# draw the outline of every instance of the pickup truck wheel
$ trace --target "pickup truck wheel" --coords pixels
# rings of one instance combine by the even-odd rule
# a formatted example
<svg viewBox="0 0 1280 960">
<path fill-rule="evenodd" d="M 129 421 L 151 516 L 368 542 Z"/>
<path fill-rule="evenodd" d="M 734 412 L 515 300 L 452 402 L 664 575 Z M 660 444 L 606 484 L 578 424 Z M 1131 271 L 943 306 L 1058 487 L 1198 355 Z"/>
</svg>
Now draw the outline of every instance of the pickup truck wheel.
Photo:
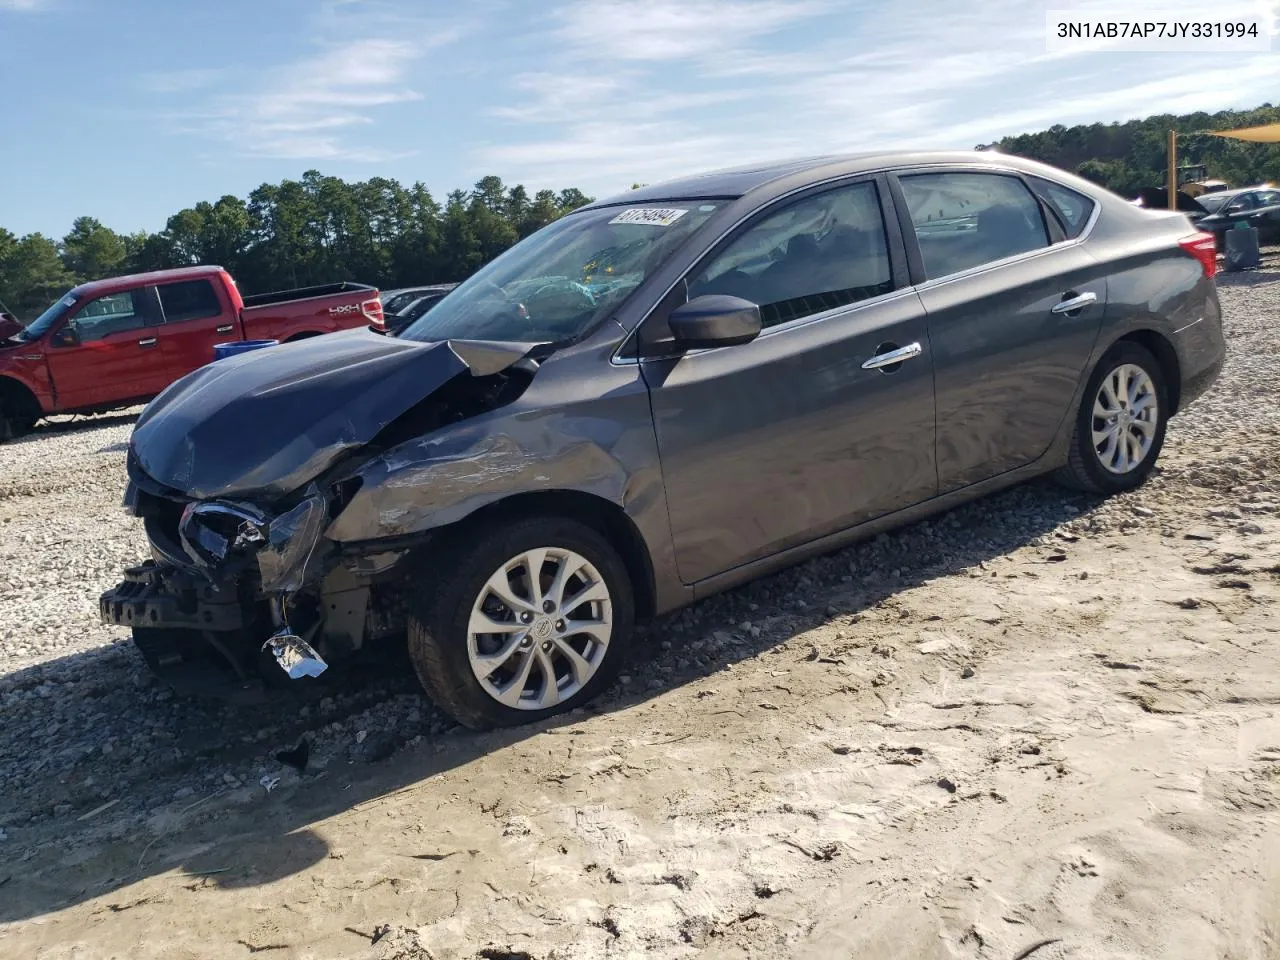
<svg viewBox="0 0 1280 960">
<path fill-rule="evenodd" d="M 1137 343 L 1122 341 L 1107 352 L 1099 363 L 1086 386 L 1077 417 L 1068 462 L 1055 476 L 1063 485 L 1093 493 L 1108 495 L 1132 489 L 1143 483 L 1153 469 L 1164 442 L 1169 406 L 1168 391 L 1163 369 L 1152 353 Z"/>
<path fill-rule="evenodd" d="M 0 397 L 0 442 L 5 442 L 25 435 L 33 429 L 38 418 L 29 413 L 5 404 L 4 400 Z"/>
<path fill-rule="evenodd" d="M 594 697 L 615 678 L 633 633 L 634 595 L 625 564 L 605 538 L 585 525 L 561 518 L 537 518 L 509 525 L 486 527 L 439 563 L 436 590 L 425 592 L 409 615 L 409 652 L 420 682 L 434 702 L 465 726 L 478 730 L 528 723 L 570 710 Z"/>
</svg>

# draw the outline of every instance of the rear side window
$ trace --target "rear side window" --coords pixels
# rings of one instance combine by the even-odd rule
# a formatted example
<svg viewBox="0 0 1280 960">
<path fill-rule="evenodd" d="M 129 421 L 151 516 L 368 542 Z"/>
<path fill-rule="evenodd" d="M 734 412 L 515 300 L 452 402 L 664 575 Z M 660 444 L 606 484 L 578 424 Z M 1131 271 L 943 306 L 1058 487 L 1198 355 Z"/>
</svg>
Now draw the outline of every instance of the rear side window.
<svg viewBox="0 0 1280 960">
<path fill-rule="evenodd" d="M 1068 240 L 1075 238 L 1082 233 L 1093 211 L 1095 204 L 1091 198 L 1061 185 L 1036 177 L 1028 177 L 1033 187 L 1057 214 L 1065 229 Z"/>
<path fill-rule="evenodd" d="M 222 308 L 210 281 L 203 279 L 164 285 L 157 287 L 164 314 L 166 323 L 173 323 L 220 316 Z"/>
<path fill-rule="evenodd" d="M 920 248 L 927 278 L 934 279 L 1048 246 L 1049 238 L 1042 210 L 1036 198 L 1018 177 L 999 174 L 958 172 L 906 175 L 899 178 Z"/>
<path fill-rule="evenodd" d="M 763 325 L 768 327 L 837 308 L 892 291 L 893 287 L 884 223 L 875 183 L 861 182 L 801 199 L 751 225 L 689 281 L 689 299 L 714 293 L 736 296 L 760 305 Z"/>
</svg>

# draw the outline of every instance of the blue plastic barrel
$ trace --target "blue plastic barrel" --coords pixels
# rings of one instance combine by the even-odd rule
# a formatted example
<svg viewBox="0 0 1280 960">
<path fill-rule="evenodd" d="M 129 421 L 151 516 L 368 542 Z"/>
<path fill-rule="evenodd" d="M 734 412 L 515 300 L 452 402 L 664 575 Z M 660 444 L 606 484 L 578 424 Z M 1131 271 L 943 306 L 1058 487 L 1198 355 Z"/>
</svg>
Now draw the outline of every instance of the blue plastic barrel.
<svg viewBox="0 0 1280 960">
<path fill-rule="evenodd" d="M 214 361 L 223 359 L 252 350 L 278 345 L 279 340 L 246 340 L 214 344 Z"/>
</svg>

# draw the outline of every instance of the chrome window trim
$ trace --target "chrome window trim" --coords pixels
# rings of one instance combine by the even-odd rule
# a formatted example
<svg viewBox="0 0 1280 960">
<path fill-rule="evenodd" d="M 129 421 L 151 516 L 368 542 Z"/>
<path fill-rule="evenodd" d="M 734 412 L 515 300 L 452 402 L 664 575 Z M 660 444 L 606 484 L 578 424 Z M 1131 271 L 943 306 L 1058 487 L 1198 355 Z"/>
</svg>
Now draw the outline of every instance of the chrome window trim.
<svg viewBox="0 0 1280 960">
<path fill-rule="evenodd" d="M 783 203 L 804 192 L 846 181 L 854 182 L 881 176 L 910 175 L 907 171 L 929 172 L 933 170 L 995 173 L 1019 177 L 1034 176 L 1070 191 L 1084 195 L 1092 202 L 1093 208 L 1085 227 L 1077 237 L 971 268 L 965 271 L 905 286 L 875 298 L 794 320 L 764 330 L 757 339 L 807 323 L 827 319 L 836 314 L 887 301 L 892 297 L 931 289 L 942 284 L 963 279 L 1059 250 L 1083 244 L 1091 235 L 1101 214 L 1102 204 L 1098 198 L 1043 173 L 1030 174 L 1016 168 L 994 163 L 957 164 L 954 159 L 908 166 L 885 166 L 852 174 L 846 173 L 803 185 L 778 196 L 765 205 L 748 212 L 728 226 L 705 246 L 708 252 L 748 221 L 774 206 Z M 638 365 L 643 362 L 661 362 L 682 356 L 695 356 L 725 347 L 717 347 L 647 358 L 623 358 L 619 356 L 638 335 L 639 331 L 676 287 L 687 279 L 687 274 L 682 274 L 664 290 L 609 356 L 612 366 Z M 1024 185 L 1035 197 L 1035 192 L 1024 181 Z"/>
</svg>

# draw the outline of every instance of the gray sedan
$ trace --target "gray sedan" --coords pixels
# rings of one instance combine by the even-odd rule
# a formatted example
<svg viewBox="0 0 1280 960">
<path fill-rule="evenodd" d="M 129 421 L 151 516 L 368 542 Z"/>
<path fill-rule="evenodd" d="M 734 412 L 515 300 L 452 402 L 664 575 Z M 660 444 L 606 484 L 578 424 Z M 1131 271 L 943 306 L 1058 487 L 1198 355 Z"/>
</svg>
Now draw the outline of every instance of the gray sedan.
<svg viewBox="0 0 1280 960">
<path fill-rule="evenodd" d="M 304 682 L 362 648 L 405 642 L 426 691 L 461 722 L 475 728 L 532 721 L 582 704 L 615 677 L 637 622 L 898 524 L 903 524 L 1043 473 L 1101 496 L 1137 487 L 1156 465 L 1169 419 L 1210 387 L 1225 358 L 1211 237 L 1193 230 L 1183 213 L 1141 209 L 1076 177 L 1037 163 L 985 153 L 901 153 L 804 160 L 690 177 L 591 204 L 542 229 L 475 274 L 396 339 L 361 329 L 246 354 L 207 366 L 167 389 L 144 412 L 130 441 L 127 503 L 144 524 L 152 556 L 101 598 L 103 620 L 130 627 L 146 660 L 180 689 L 204 693 Z"/>
</svg>

